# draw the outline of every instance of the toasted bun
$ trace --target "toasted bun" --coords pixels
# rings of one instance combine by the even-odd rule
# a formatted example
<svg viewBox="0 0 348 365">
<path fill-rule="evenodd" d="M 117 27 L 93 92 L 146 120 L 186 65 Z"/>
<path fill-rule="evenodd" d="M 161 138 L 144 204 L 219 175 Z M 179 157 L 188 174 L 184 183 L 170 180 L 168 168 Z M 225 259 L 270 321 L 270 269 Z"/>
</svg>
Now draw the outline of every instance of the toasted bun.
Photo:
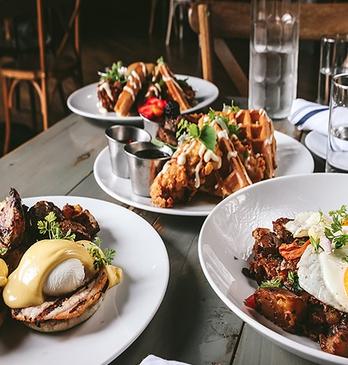
<svg viewBox="0 0 348 365">
<path fill-rule="evenodd" d="M 93 315 L 98 310 L 108 287 L 108 278 L 105 270 L 101 270 L 95 278 L 75 292 L 71 296 L 60 298 L 45 302 L 38 306 L 16 309 L 12 309 L 11 313 L 13 318 L 21 322 L 32 329 L 42 332 L 55 332 L 67 330 L 85 321 Z"/>
<path fill-rule="evenodd" d="M 37 331 L 47 333 L 54 332 L 58 332 L 67 330 L 76 326 L 90 318 L 99 308 L 103 300 L 104 296 L 103 294 L 96 303 L 87 309 L 78 317 L 73 318 L 65 320 L 51 320 L 34 323 L 26 322 L 22 322 L 28 327 Z"/>
</svg>

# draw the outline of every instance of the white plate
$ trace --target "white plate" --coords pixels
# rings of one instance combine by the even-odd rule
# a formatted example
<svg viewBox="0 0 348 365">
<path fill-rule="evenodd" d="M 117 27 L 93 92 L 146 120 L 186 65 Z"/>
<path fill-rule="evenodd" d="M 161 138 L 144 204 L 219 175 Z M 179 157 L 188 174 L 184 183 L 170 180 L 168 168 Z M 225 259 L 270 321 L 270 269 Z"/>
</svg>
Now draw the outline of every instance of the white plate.
<svg viewBox="0 0 348 365">
<path fill-rule="evenodd" d="M 321 134 L 315 131 L 310 131 L 305 138 L 305 144 L 308 149 L 313 153 L 323 159 L 326 160 L 327 145 L 327 136 Z"/>
<path fill-rule="evenodd" d="M 210 214 L 206 220 L 200 232 L 198 247 L 200 262 L 207 280 L 217 294 L 230 309 L 256 330 L 284 348 L 302 357 L 321 364 L 348 364 L 348 359 L 329 354 L 321 351 L 319 345 L 307 338 L 290 334 L 282 330 L 254 311 L 244 306 L 243 301 L 255 291 L 256 283 L 246 278 L 241 272 L 242 268 L 248 266 L 244 260 L 249 256 L 254 241 L 251 235 L 252 230 L 258 227 L 272 227 L 272 221 L 280 217 L 292 217 L 300 211 L 322 210 L 326 212 L 348 203 L 347 195 L 348 175 L 342 174 L 311 174 L 307 175 L 283 177 L 258 183 L 235 193 L 221 202 Z"/>
<path fill-rule="evenodd" d="M 115 112 L 101 113 L 97 106 L 98 99 L 97 96 L 97 83 L 94 83 L 77 90 L 68 97 L 67 104 L 70 110 L 75 113 L 85 117 L 109 121 L 113 121 L 121 124 L 133 122 L 133 123 L 142 122 L 142 118 L 139 116 L 121 117 L 117 117 Z M 218 88 L 212 83 L 203 79 L 191 76 L 178 74 L 175 76 L 181 79 L 187 79 L 187 81 L 196 91 L 196 98 L 198 104 L 184 112 L 184 114 L 193 112 L 208 106 L 217 99 L 219 92 Z"/>
<path fill-rule="evenodd" d="M 108 194 L 114 198 L 126 204 L 142 209 L 154 212 L 173 215 L 192 216 L 207 216 L 220 200 L 220 199 L 208 196 L 207 194 L 198 195 L 189 203 L 178 205 L 174 208 L 160 208 L 152 206 L 150 198 L 142 197 L 132 193 L 130 180 L 119 178 L 112 174 L 108 150 L 106 146 L 97 157 L 94 164 L 94 176 L 99 186 Z M 278 168 L 276 174 L 278 176 L 290 175 L 313 172 L 314 164 L 312 157 L 308 150 L 300 143 L 294 139 L 282 133 L 276 131 L 275 136 L 277 143 L 277 160 Z"/>
<path fill-rule="evenodd" d="M 93 365 L 109 363 L 126 349 L 141 333 L 152 319 L 161 303 L 167 287 L 169 272 L 169 265 L 167 251 L 158 233 L 143 219 L 134 213 L 117 205 L 99 200 L 79 197 L 63 196 L 44 197 L 23 199 L 24 204 L 30 206 L 40 200 L 46 200 L 54 202 L 57 206 L 62 207 L 65 203 L 78 204 L 91 211 L 100 224 L 101 230 L 99 234 L 105 247 L 109 247 L 116 250 L 115 264 L 123 268 L 125 276 L 123 282 L 118 286 L 109 290 L 99 310 L 90 319 L 79 326 L 65 332 L 53 334 L 42 334 L 28 329 L 21 324 L 10 321 L 0 329 L 0 359 L 1 365 L 25 364 L 29 365 L 46 364 L 54 365 L 69 364 L 89 364 Z"/>
</svg>

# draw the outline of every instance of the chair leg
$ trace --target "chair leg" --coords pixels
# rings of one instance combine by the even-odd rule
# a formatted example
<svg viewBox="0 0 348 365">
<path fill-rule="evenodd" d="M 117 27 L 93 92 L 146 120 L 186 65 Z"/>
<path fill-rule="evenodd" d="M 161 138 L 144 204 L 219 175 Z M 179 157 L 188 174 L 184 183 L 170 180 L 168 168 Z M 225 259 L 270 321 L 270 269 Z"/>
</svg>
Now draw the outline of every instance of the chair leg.
<svg viewBox="0 0 348 365">
<path fill-rule="evenodd" d="M 47 130 L 48 128 L 48 109 L 47 90 L 47 83 L 45 79 L 44 79 L 42 80 L 41 81 L 41 92 L 42 92 L 40 100 L 41 104 L 42 121 L 43 129 L 43 130 Z"/>
<path fill-rule="evenodd" d="M 155 16 L 156 12 L 157 0 L 151 0 L 150 20 L 149 23 L 149 32 L 148 30 L 149 35 L 152 35 L 154 26 Z"/>
<path fill-rule="evenodd" d="M 28 89 L 30 101 L 31 111 L 32 125 L 33 125 L 36 132 L 38 131 L 37 115 L 36 108 L 35 93 L 32 85 L 29 81 L 27 84 L 28 85 Z"/>
<path fill-rule="evenodd" d="M 185 4 L 179 4 L 179 39 L 182 40 L 183 38 L 183 32 L 184 16 L 184 8 Z"/>
<path fill-rule="evenodd" d="M 4 142 L 3 153 L 5 154 L 9 152 L 10 144 L 11 127 L 10 114 L 10 108 L 9 104 L 8 95 L 7 81 L 5 77 L 2 77 L 1 79 L 3 98 L 4 113 L 5 121 L 5 137 Z"/>
<path fill-rule="evenodd" d="M 172 27 L 173 23 L 173 19 L 175 15 L 175 6 L 176 8 L 175 0 L 170 0 L 169 9 L 168 23 L 167 26 L 166 40 L 165 42 L 166 46 L 168 46 L 170 42 Z"/>
<path fill-rule="evenodd" d="M 62 106 L 65 111 L 67 107 L 66 103 L 66 100 L 64 90 L 63 85 L 64 84 L 60 81 L 59 80 L 57 86 L 59 95 L 62 105 Z"/>
<path fill-rule="evenodd" d="M 16 109 L 19 111 L 21 111 L 21 105 L 20 90 L 21 86 L 19 82 L 15 90 L 15 101 Z"/>
</svg>

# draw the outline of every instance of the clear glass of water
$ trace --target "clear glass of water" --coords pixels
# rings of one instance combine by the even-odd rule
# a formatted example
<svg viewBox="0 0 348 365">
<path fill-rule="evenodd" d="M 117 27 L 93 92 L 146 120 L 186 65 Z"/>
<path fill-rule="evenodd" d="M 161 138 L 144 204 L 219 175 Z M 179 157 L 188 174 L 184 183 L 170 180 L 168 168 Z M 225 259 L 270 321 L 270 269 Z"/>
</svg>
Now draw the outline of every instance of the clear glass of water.
<svg viewBox="0 0 348 365">
<path fill-rule="evenodd" d="M 328 133 L 328 141 L 326 165 L 326 172 L 337 172 L 348 173 L 348 73 L 344 74 L 339 74 L 332 77 L 330 104 L 330 111 Z"/>
<path fill-rule="evenodd" d="M 249 108 L 257 109 L 262 108 L 266 110 L 270 117 L 277 119 L 285 118 L 289 116 L 292 102 L 296 96 L 297 86 L 298 47 L 299 37 L 299 2 L 291 0 L 252 0 L 252 26 L 250 42 L 249 90 Z"/>
<path fill-rule="evenodd" d="M 330 101 L 330 96 L 331 80 L 333 75 L 344 73 L 348 72 L 348 35 L 344 34 L 338 34 L 336 35 L 326 35 L 321 37 L 320 61 L 320 65 L 318 85 L 318 103 L 325 105 L 328 105 Z"/>
</svg>

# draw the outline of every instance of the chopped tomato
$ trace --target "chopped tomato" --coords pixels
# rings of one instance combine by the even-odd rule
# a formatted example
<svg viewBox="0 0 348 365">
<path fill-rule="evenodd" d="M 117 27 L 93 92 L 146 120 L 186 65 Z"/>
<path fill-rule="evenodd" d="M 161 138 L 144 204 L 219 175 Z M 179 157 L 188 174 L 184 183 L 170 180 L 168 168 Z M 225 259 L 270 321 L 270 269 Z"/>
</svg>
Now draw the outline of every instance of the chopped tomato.
<svg viewBox="0 0 348 365">
<path fill-rule="evenodd" d="M 247 298 L 244 301 L 245 306 L 246 306 L 252 309 L 255 309 L 256 307 L 255 295 L 253 294 L 251 295 Z"/>
<path fill-rule="evenodd" d="M 280 245 L 279 248 L 279 254 L 287 260 L 292 260 L 300 258 L 309 244 L 310 244 L 310 240 L 307 240 L 304 244 L 300 246 L 295 243 L 285 244 L 285 243 Z"/>
</svg>

